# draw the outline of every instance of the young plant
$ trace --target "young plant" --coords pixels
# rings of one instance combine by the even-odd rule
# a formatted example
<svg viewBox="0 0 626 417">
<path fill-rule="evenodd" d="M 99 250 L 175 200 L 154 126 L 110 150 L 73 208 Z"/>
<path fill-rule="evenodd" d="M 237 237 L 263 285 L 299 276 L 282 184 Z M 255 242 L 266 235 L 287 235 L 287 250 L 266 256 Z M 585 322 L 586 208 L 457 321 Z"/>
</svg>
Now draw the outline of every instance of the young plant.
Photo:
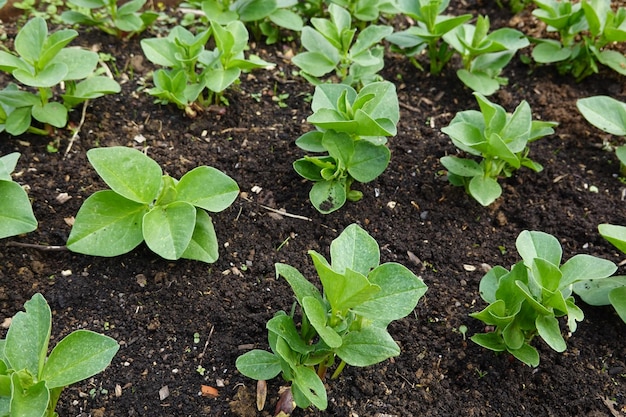
<svg viewBox="0 0 626 417">
<path fill-rule="evenodd" d="M 424 70 L 415 57 L 426 48 L 430 65 L 430 73 L 435 75 L 440 73 L 453 56 L 454 50 L 445 40 L 444 35 L 471 19 L 471 14 L 456 16 L 441 15 L 449 5 L 449 0 L 397 0 L 398 6 L 400 11 L 414 20 L 418 24 L 404 31 L 394 33 L 386 38 L 390 42 L 396 46 L 397 51 L 407 55 L 416 67 Z"/>
<path fill-rule="evenodd" d="M 49 125 L 60 129 L 68 123 L 68 110 L 87 100 L 121 91 L 119 84 L 108 77 L 96 75 L 95 69 L 98 63 L 98 54 L 84 49 L 66 47 L 78 34 L 75 30 L 63 29 L 49 35 L 45 20 L 41 18 L 33 18 L 17 34 L 14 43 L 17 56 L 0 50 L 0 70 L 7 72 L 22 85 L 35 88 L 37 93 L 19 89 L 17 85 L 10 83 L 0 93 L 0 132 L 4 130 L 13 135 L 19 135 L 28 132 L 46 135 L 50 133 Z M 51 101 L 54 95 L 53 89 L 62 83 L 65 85 L 65 93 L 60 95 L 63 103 Z M 45 129 L 34 126 L 33 119 L 43 124 Z"/>
<path fill-rule="evenodd" d="M 626 104 L 610 97 L 606 96 L 595 96 L 578 100 L 576 104 L 578 109 L 586 120 L 594 126 L 613 135 L 620 136 L 626 136 Z M 626 144 L 615 148 L 615 152 L 620 162 L 620 172 L 622 176 L 626 176 Z"/>
<path fill-rule="evenodd" d="M 224 90 L 239 80 L 241 72 L 259 68 L 267 68 L 273 65 L 251 54 L 246 60 L 243 52 L 248 46 L 248 33 L 243 22 L 235 21 L 224 27 L 211 21 L 210 28 L 195 35 L 181 26 L 174 27 L 165 38 L 142 39 L 141 44 L 144 53 L 151 62 L 169 68 L 156 70 L 153 75 L 154 88 L 149 89 L 148 93 L 156 97 L 156 102 L 161 104 L 174 103 L 192 117 L 196 114 L 195 108 L 198 104 L 202 107 L 215 103 L 226 102 L 223 96 Z M 204 48 L 212 34 L 216 49 L 210 51 Z M 207 97 L 203 92 L 208 89 Z"/>
<path fill-rule="evenodd" d="M 69 5 L 74 6 L 80 9 L 85 9 L 80 11 L 74 10 L 67 10 L 61 14 L 61 18 L 66 24 L 88 26 L 93 26 L 108 34 L 123 38 L 128 39 L 144 31 L 151 26 L 159 14 L 151 10 L 141 11 L 147 0 L 132 0 L 119 6 L 117 1 L 113 0 L 68 0 Z"/>
<path fill-rule="evenodd" d="M 583 0 L 579 3 L 573 3 L 568 0 L 533 0 L 538 7 L 533 14 L 548 25 L 548 30 L 558 32 L 560 39 L 533 39 L 537 44 L 532 52 L 532 56 L 535 61 L 541 63 L 555 63 L 560 73 L 570 73 L 579 81 L 592 74 L 598 72 L 598 63 L 608 66 L 620 74 L 626 74 L 626 57 L 620 52 L 605 48 L 617 42 L 622 42 L 626 40 L 626 8 L 620 7 L 615 11 L 611 10 L 611 0 Z"/>
<path fill-rule="evenodd" d="M 302 314 L 301 323 L 296 325 L 294 307 L 289 315 L 281 310 L 267 323 L 269 345 L 272 351 L 252 350 L 239 357 L 236 362 L 237 369 L 244 375 L 257 380 L 269 380 L 282 373 L 282 377 L 291 384 L 291 393 L 297 406 L 305 409 L 311 404 L 323 411 L 327 406 L 327 396 L 324 381 L 327 371 L 336 364 L 336 358 L 341 359 L 332 376 L 333 380 L 339 376 L 346 364 L 354 366 L 369 366 L 400 354 L 400 349 L 386 329 L 392 321 L 401 319 L 412 312 L 427 288 L 423 281 L 404 266 L 396 263 L 385 263 L 381 265 L 378 243 L 359 226 L 351 224 L 330 245 L 330 263 L 320 254 L 312 250 L 308 251 L 324 288 L 322 293 L 295 268 L 285 264 L 276 263 L 276 274 L 286 279 L 294 293 Z"/>
<path fill-rule="evenodd" d="M 626 276 L 613 276 L 608 278 L 598 279 L 589 279 L 578 282 L 573 286 L 573 291 L 577 295 L 587 304 L 597 306 L 612 305 L 621 319 L 626 323 Z M 600 235 L 626 255 L 626 226 L 607 224 L 600 224 L 598 228 Z"/>
<path fill-rule="evenodd" d="M 12 180 L 11 174 L 14 170 L 20 155 L 19 153 L 11 153 L 0 157 L 0 239 L 25 233 L 30 232 L 36 229 L 38 224 L 33 212 L 30 201 L 26 192 L 21 186 Z"/>
<path fill-rule="evenodd" d="M 307 152 L 326 153 L 321 156 L 307 156 L 294 162 L 293 166 L 297 173 L 314 183 L 309 195 L 310 200 L 314 207 L 322 213 L 327 214 L 337 210 L 345 204 L 346 200 L 355 201 L 361 200 L 363 193 L 350 189 L 354 181 L 367 182 L 374 180 L 386 169 L 390 159 L 390 152 L 386 144 L 386 136 L 394 136 L 399 118 L 399 107 L 395 87 L 392 83 L 385 81 L 367 84 L 359 93 L 346 84 L 321 84 L 316 87 L 312 103 L 313 114 L 306 121 L 316 126 L 317 130 L 306 133 L 296 140 L 296 145 Z"/>
<path fill-rule="evenodd" d="M 13 317 L 5 339 L 0 340 L 0 415 L 5 416 L 52 417 L 58 416 L 55 409 L 60 396 L 65 387 L 93 376 L 103 371 L 109 364 L 119 349 L 118 343 L 110 337 L 86 330 L 78 330 L 71 333 L 58 342 L 48 357 L 47 356 L 51 331 L 51 313 L 49 305 L 41 294 L 37 293 L 24 305 L 25 312 L 19 312 Z"/>
<path fill-rule="evenodd" d="M 449 136 L 456 147 L 469 154 L 483 158 L 478 162 L 472 159 L 453 156 L 444 156 L 440 160 L 448 172 L 448 179 L 452 185 L 465 187 L 466 192 L 484 206 L 490 205 L 501 195 L 502 190 L 497 180 L 500 176 L 511 177 L 515 171 L 523 166 L 538 172 L 544 168 L 528 157 L 529 151 L 528 144 L 542 137 L 554 133 L 553 128 L 557 123 L 532 120 L 531 108 L 526 101 L 522 101 L 513 114 L 507 113 L 504 108 L 491 102 L 479 93 L 474 93 L 481 111 L 470 110 L 458 113 L 447 127 L 441 130 Z"/>
<path fill-rule="evenodd" d="M 329 0 L 331 3 L 336 4 L 348 10 L 352 17 L 358 21 L 365 23 L 378 20 L 378 19 L 381 14 L 392 15 L 397 14 L 399 11 L 396 6 L 396 1 L 390 0 Z"/>
<path fill-rule="evenodd" d="M 230 206 L 237 196 L 239 190 L 235 181 L 217 169 L 206 166 L 200 166 L 188 172 L 179 181 L 163 173 L 158 164 L 138 150 L 124 147 L 94 148 L 87 152 L 87 157 L 99 175 L 109 186 L 111 190 L 98 191 L 86 199 L 77 214 L 67 244 L 69 250 L 84 254 L 109 257 L 127 253 L 144 241 L 150 249 L 165 259 L 175 260 L 181 258 L 197 260 L 209 263 L 215 262 L 218 257 L 218 243 L 211 218 L 207 212 L 219 212 Z"/>
<path fill-rule="evenodd" d="M 328 7 L 331 19 L 317 18 L 312 18 L 311 23 L 314 27 L 306 26 L 302 29 L 301 42 L 306 51 L 298 54 L 292 58 L 292 62 L 301 69 L 300 74 L 310 82 L 316 85 L 320 84 L 320 77 L 324 77 L 333 72 L 342 83 L 353 86 L 362 86 L 380 79 L 377 74 L 384 66 L 384 48 L 380 42 L 394 30 L 389 26 L 375 25 L 369 25 L 359 33 L 355 40 L 356 29 L 352 28 L 352 19 L 350 13 L 345 9 L 333 3 Z"/>
<path fill-rule="evenodd" d="M 490 25 L 488 16 L 479 16 L 475 25 L 465 23 L 444 35 L 444 40 L 461 55 L 464 68 L 457 71 L 457 75 L 465 85 L 475 91 L 487 96 L 496 92 L 502 85 L 506 85 L 509 80 L 499 75 L 518 50 L 529 45 L 529 41 L 522 32 L 509 28 L 501 28 L 489 33 Z"/>
<path fill-rule="evenodd" d="M 578 283 L 604 279 L 612 275 L 618 267 L 610 261 L 583 254 L 577 254 L 561 266 L 562 250 L 560 243 L 554 236 L 539 231 L 522 231 L 516 241 L 516 246 L 522 260 L 514 265 L 510 271 L 500 266 L 493 267 L 480 281 L 480 295 L 489 305 L 482 311 L 469 315 L 494 328 L 492 332 L 472 335 L 471 340 L 486 348 L 497 352 L 506 351 L 525 364 L 535 367 L 539 365 L 539 353 L 530 343 L 538 335 L 555 351 L 562 352 L 566 349 L 566 344 L 561 332 L 558 317 L 567 316 L 567 324 L 570 332 L 575 332 L 578 322 L 584 319 L 583 311 L 576 305 L 572 290 Z"/>
<path fill-rule="evenodd" d="M 206 0 L 201 2 L 201 7 L 208 20 L 224 25 L 238 20 L 245 23 L 258 40 L 261 34 L 265 36 L 267 45 L 275 43 L 279 37 L 279 27 L 298 32 L 302 30 L 303 22 L 301 16 L 290 9 L 297 5 L 298 0 Z"/>
</svg>

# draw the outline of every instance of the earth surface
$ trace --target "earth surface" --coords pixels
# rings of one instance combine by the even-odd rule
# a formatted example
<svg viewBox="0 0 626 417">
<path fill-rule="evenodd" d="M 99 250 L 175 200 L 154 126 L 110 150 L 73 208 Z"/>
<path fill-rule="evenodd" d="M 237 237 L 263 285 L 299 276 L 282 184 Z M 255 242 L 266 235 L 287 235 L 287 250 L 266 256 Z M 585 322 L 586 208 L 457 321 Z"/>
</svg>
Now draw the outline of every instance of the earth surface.
<svg viewBox="0 0 626 417">
<path fill-rule="evenodd" d="M 579 83 L 549 67 L 526 65 L 517 56 L 504 71 L 510 82 L 490 99 L 511 111 L 523 100 L 528 101 L 536 119 L 558 121 L 557 133 L 532 144 L 530 156 L 545 167 L 539 174 L 523 169 L 502 182 L 503 196 L 486 209 L 447 181 L 439 157 L 457 152 L 449 138 L 440 131 L 458 111 L 478 108 L 475 99 L 454 74 L 460 62 L 453 61 L 439 77 L 417 70 L 406 58 L 388 52 L 383 76 L 396 84 L 402 110 L 397 135 L 388 142 L 393 155 L 388 169 L 372 183 L 355 185 L 365 197 L 327 216 L 317 212 L 307 199 L 310 185 L 293 171 L 292 162 L 303 155 L 293 141 L 312 127 L 306 123 L 313 87 L 297 75 L 288 57 L 299 50 L 296 40 L 270 45 L 254 41 L 251 50 L 277 65 L 273 70 L 259 70 L 243 76 L 240 85 L 226 93 L 231 106 L 206 110 L 192 120 L 175 107 L 157 105 L 145 92 L 153 66 L 141 56 L 140 37 L 124 41 L 87 29 L 72 43 L 113 55 L 108 65 L 122 86 L 123 93 L 90 101 L 81 126 L 82 107 L 71 113 L 72 125 L 81 127 L 75 141 L 70 130 L 57 130 L 52 137 L 0 135 L 0 153 L 21 152 L 14 179 L 27 188 L 40 227 L 34 232 L 0 241 L 0 336 L 4 337 L 10 319 L 36 291 L 45 295 L 53 312 L 52 345 L 75 329 L 87 328 L 114 337 L 122 346 L 106 371 L 64 390 L 57 409 L 60 416 L 272 416 L 281 380 L 268 381 L 268 398 L 264 411 L 256 411 L 256 382 L 239 374 L 234 365 L 237 357 L 251 348 L 268 349 L 265 324 L 278 310 L 289 310 L 295 299 L 286 281 L 275 277 L 274 263 L 289 263 L 319 285 L 307 251 L 313 249 L 327 256 L 330 242 L 350 223 L 360 224 L 381 246 L 381 262 L 400 262 L 422 278 L 429 288 L 412 315 L 391 324 L 389 330 L 401 348 L 400 356 L 368 368 L 347 367 L 337 380 L 327 380 L 328 410 L 295 410 L 294 416 L 620 416 L 626 415 L 626 326 L 609 307 L 593 307 L 580 303 L 586 315 L 575 334 L 567 335 L 567 351 L 557 354 L 540 340 L 534 341 L 542 359 L 538 368 L 528 367 L 504 354 L 497 355 L 468 340 L 485 326 L 467 315 L 486 306 L 478 294 L 478 282 L 490 266 L 510 266 L 519 260 L 514 241 L 522 230 L 539 230 L 555 235 L 563 245 L 564 259 L 580 253 L 603 257 L 623 266 L 626 256 L 600 237 L 596 228 L 600 223 L 626 224 L 626 190 L 617 159 L 605 146 L 623 141 L 591 127 L 574 106 L 578 98 L 605 94 L 626 102 L 626 79 L 605 69 Z M 160 259 L 143 244 L 129 254 L 112 258 L 89 257 L 67 251 L 15 246 L 21 244 L 64 246 L 70 231 L 71 220 L 89 194 L 107 187 L 87 161 L 86 150 L 115 144 L 142 149 L 176 179 L 200 164 L 214 166 L 238 181 L 242 194 L 229 209 L 212 216 L 220 244 L 220 258 L 215 264 Z M 488 14 L 494 27 L 511 26 L 531 35 L 545 30 L 527 10 L 517 15 L 490 2 L 459 1 L 448 13 Z M 5 22 L 6 46 L 11 48 L 17 24 Z M 216 388 L 219 396 L 201 396 L 202 384 Z"/>
</svg>

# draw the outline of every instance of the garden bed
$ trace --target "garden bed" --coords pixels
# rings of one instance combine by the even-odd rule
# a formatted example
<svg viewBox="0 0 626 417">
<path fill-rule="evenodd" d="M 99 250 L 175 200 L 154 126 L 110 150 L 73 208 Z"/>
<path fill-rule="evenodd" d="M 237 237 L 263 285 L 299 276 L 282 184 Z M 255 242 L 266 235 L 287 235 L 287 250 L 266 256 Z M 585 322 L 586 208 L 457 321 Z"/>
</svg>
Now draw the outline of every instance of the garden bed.
<svg viewBox="0 0 626 417">
<path fill-rule="evenodd" d="M 35 292 L 43 292 L 53 311 L 53 342 L 79 327 L 108 334 L 122 346 L 106 371 L 63 391 L 57 412 L 62 416 L 131 416 L 272 415 L 280 380 L 269 381 L 268 405 L 257 413 L 254 395 L 257 383 L 237 373 L 235 358 L 252 347 L 268 349 L 265 323 L 277 311 L 290 309 L 295 299 L 286 281 L 275 277 L 274 262 L 290 263 L 312 280 L 315 272 L 307 252 L 310 248 L 327 255 L 330 242 L 351 222 L 363 226 L 381 245 L 381 262 L 397 261 L 421 276 L 429 288 L 414 313 L 390 326 L 390 333 L 402 349 L 400 356 L 369 368 L 347 368 L 338 380 L 328 381 L 328 411 L 298 410 L 293 415 L 380 416 L 626 416 L 626 328 L 611 308 L 582 305 L 586 318 L 567 340 L 568 350 L 559 354 L 537 339 L 542 364 L 535 369 L 477 346 L 465 337 L 484 330 L 481 323 L 467 315 L 484 307 L 477 285 L 489 266 L 510 266 L 519 260 L 514 243 L 521 230 L 540 230 L 557 236 L 563 247 L 565 259 L 582 252 L 620 263 L 625 257 L 597 234 L 599 223 L 626 224 L 625 188 L 615 154 L 601 149 L 604 140 L 616 140 L 587 124 L 575 108 L 576 99 L 602 94 L 626 101 L 625 78 L 605 69 L 579 83 L 549 67 L 528 66 L 515 58 L 504 72 L 510 82 L 490 99 L 511 111 L 523 100 L 528 100 L 535 118 L 560 122 L 554 135 L 531 144 L 531 156 L 546 168 L 538 174 L 524 168 L 503 183 L 503 196 L 487 209 L 447 181 L 438 158 L 456 151 L 449 138 L 440 131 L 457 112 L 477 107 L 473 95 L 457 78 L 452 64 L 438 77 L 416 70 L 404 57 L 388 54 L 382 76 L 396 84 L 402 111 L 397 136 L 390 140 L 392 159 L 389 168 L 373 182 L 356 186 L 365 198 L 327 216 L 317 212 L 308 201 L 309 185 L 293 171 L 292 162 L 304 154 L 293 141 L 309 129 L 311 85 L 296 75 L 288 57 L 297 50 L 296 42 L 253 46 L 254 51 L 277 67 L 245 74 L 239 87 L 227 93 L 230 107 L 209 109 L 192 120 L 174 107 L 156 105 L 142 89 L 152 65 L 143 58 L 138 38 L 126 42 L 89 30 L 73 42 L 115 56 L 110 66 L 122 86 L 122 93 L 90 101 L 78 139 L 70 144 L 71 131 L 65 129 L 52 138 L 27 135 L 16 138 L 0 133 L 0 153 L 21 152 L 15 180 L 27 187 L 39 225 L 35 232 L 0 242 L 0 319 L 12 317 Z M 215 264 L 162 260 L 143 245 L 127 255 L 111 258 L 88 257 L 66 251 L 23 248 L 13 242 L 63 246 L 70 232 L 69 222 L 87 196 L 105 187 L 84 154 L 91 148 L 115 145 L 144 149 L 175 179 L 199 165 L 214 166 L 238 181 L 242 194 L 229 209 L 212 216 L 220 245 L 220 258 Z M 538 24 L 528 12 L 515 16 L 494 6 L 463 2 L 453 13 L 489 14 L 493 27 L 511 26 L 529 34 Z M 200 396 L 202 384 L 218 388 L 219 397 Z M 82 119 L 80 107 L 71 116 L 74 126 Z M 48 152 L 48 142 L 56 140 L 57 153 Z M 15 35 L 15 25 L 6 25 L 9 40 Z M 463 324 L 469 328 L 465 336 L 458 330 Z"/>
</svg>

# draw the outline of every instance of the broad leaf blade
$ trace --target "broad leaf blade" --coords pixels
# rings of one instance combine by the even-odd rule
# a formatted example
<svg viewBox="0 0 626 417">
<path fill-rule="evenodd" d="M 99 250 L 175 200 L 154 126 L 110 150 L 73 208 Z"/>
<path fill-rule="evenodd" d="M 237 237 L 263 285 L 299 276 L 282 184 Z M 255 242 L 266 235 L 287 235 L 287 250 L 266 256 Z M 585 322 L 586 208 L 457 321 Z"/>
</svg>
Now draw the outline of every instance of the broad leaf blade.
<svg viewBox="0 0 626 417">
<path fill-rule="evenodd" d="M 355 224 L 351 224 L 335 239 L 331 243 L 330 247 L 331 263 L 332 269 L 340 274 L 345 272 L 346 269 L 350 269 L 363 275 L 367 276 L 371 270 L 379 266 L 380 254 L 377 242 L 363 229 Z"/>
<path fill-rule="evenodd" d="M 200 166 L 183 175 L 177 185 L 177 200 L 186 202 L 211 212 L 218 212 L 222 211 L 231 205 L 239 194 L 239 188 L 236 182 L 231 178 L 222 172 L 215 168 L 207 166 Z"/>
<path fill-rule="evenodd" d="M 336 351 L 338 356 L 348 364 L 354 366 L 369 366 L 400 354 L 400 350 L 397 344 L 385 329 L 374 326 L 369 326 L 357 331 L 353 331 L 344 336 L 342 345 Z"/>
<path fill-rule="evenodd" d="M 148 247 L 157 254 L 165 259 L 174 260 L 180 259 L 188 246 L 192 238 L 196 223 L 196 208 L 187 202 L 174 202 L 164 206 L 154 206 L 143 218 L 143 222 L 142 229 L 144 238 Z"/>
<path fill-rule="evenodd" d="M 115 340 L 107 336 L 87 330 L 78 330 L 73 332 L 60 341 L 52 351 L 44 367 L 42 377 L 49 389 L 66 386 L 86 379 L 104 370 L 110 363 L 120 346 Z"/>
<path fill-rule="evenodd" d="M 0 194 L 2 197 L 0 200 L 0 239 L 3 238 L 33 231 L 37 228 L 38 223 L 35 217 L 27 194 L 19 184 L 11 181 L 0 180 Z"/>
<path fill-rule="evenodd" d="M 280 359 L 275 355 L 269 352 L 256 349 L 244 354 L 238 357 L 235 364 L 239 372 L 250 378 L 258 380 L 269 380 L 277 376 L 281 371 Z"/>
</svg>

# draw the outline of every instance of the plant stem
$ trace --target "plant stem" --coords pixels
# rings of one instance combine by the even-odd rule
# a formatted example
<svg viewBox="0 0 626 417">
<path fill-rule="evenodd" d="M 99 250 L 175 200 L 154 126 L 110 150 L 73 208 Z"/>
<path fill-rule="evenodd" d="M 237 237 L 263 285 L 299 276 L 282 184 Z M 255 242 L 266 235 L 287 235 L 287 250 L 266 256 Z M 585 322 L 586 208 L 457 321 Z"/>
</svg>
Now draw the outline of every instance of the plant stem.
<svg viewBox="0 0 626 417">
<path fill-rule="evenodd" d="M 344 360 L 342 360 L 335 371 L 334 372 L 331 377 L 331 379 L 337 379 L 345 367 L 346 363 Z"/>
</svg>

